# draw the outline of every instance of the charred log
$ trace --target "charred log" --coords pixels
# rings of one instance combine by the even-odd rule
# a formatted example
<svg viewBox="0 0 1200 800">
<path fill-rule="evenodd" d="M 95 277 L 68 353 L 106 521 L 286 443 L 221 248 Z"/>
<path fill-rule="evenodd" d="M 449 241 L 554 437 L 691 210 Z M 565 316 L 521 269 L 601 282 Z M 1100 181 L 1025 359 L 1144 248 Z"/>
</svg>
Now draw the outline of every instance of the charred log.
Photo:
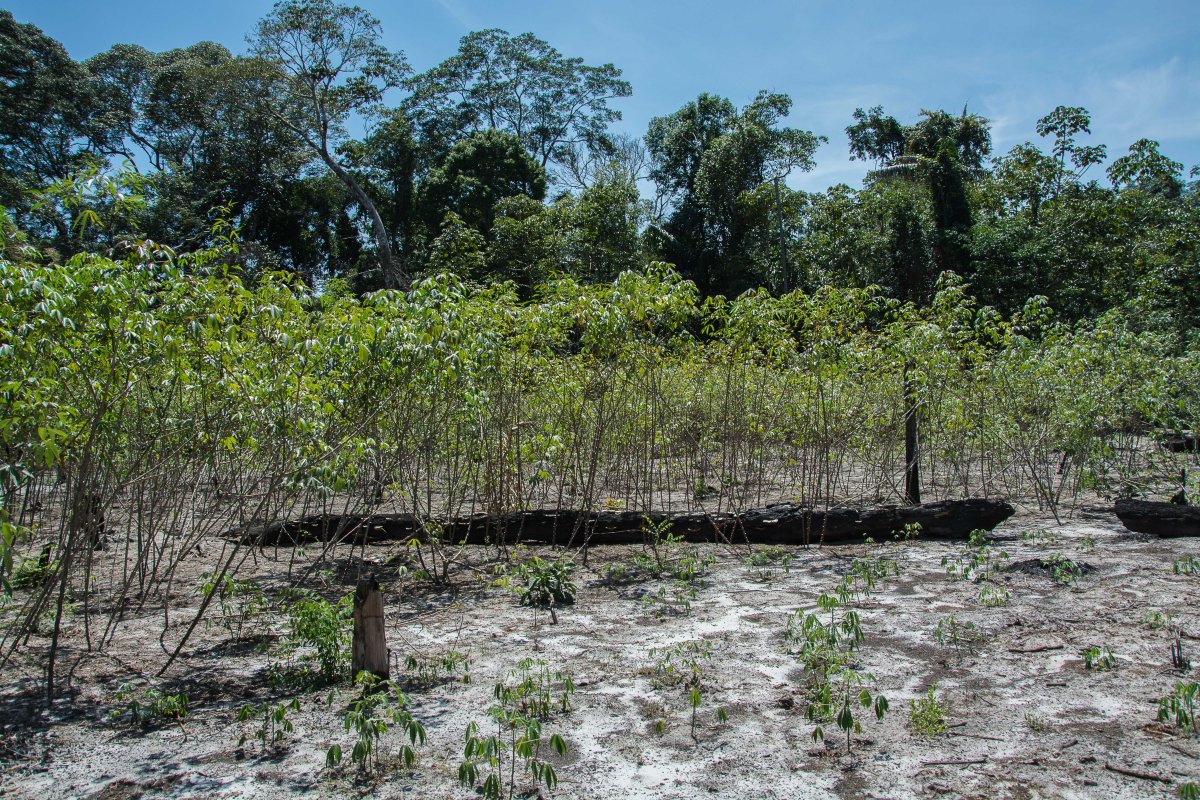
<svg viewBox="0 0 1200 800">
<path fill-rule="evenodd" d="M 1134 532 L 1151 534 L 1166 538 L 1200 536 L 1200 507 L 1166 502 L 1159 502 L 1128 499 L 1116 500 L 1114 511 L 1125 527 Z"/>
<path fill-rule="evenodd" d="M 537 510 L 494 515 L 477 515 L 449 520 L 440 525 L 442 539 L 457 543 L 530 543 L 568 546 L 641 543 L 645 537 L 645 519 L 655 524 L 670 522 L 670 532 L 692 542 L 720 542 L 807 545 L 861 542 L 867 536 L 880 540 L 902 531 L 907 524 L 920 524 L 922 538 L 965 540 L 973 529 L 992 530 L 1015 512 L 1008 502 L 984 499 L 965 499 L 906 506 L 885 506 L 866 509 L 838 508 L 823 510 L 795 504 L 779 504 L 738 514 L 685 513 L 669 515 L 657 512 L 609 511 Z M 279 521 L 232 530 L 228 535 L 256 545 L 319 540 L 357 542 L 403 541 L 428 535 L 420 519 L 410 514 L 377 514 L 373 515 L 313 515 L 290 521 Z"/>
</svg>

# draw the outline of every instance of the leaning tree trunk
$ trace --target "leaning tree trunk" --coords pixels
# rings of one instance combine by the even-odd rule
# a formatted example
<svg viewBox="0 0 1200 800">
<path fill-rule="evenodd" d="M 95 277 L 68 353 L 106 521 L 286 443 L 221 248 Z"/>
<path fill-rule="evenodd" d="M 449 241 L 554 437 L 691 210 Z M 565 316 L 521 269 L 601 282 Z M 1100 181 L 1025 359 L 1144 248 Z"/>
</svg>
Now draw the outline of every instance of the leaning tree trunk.
<svg viewBox="0 0 1200 800">
<path fill-rule="evenodd" d="M 358 203 L 371 219 L 374 239 L 378 249 L 381 270 L 387 287 L 394 289 L 408 289 L 409 278 L 395 259 L 387 231 L 375 204 L 355 178 L 328 153 L 322 152 L 322 157 L 326 164 L 354 195 Z"/>
</svg>

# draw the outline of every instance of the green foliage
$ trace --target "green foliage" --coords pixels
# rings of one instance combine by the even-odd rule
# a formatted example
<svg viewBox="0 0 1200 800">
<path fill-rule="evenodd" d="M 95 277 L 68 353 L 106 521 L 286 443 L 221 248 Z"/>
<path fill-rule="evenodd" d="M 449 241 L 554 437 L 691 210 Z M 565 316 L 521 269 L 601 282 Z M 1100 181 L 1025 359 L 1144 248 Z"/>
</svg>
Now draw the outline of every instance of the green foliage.
<svg viewBox="0 0 1200 800">
<path fill-rule="evenodd" d="M 661 256 L 692 276 L 704 294 L 728 293 L 732 297 L 756 284 L 746 273 L 753 262 L 745 250 L 755 226 L 769 226 L 770 220 L 757 213 L 756 205 L 739 202 L 759 184 L 797 169 L 812 170 L 815 151 L 824 138 L 807 131 L 779 126 L 792 108 L 789 96 L 763 91 L 740 112 L 728 99 L 704 93 L 673 114 L 652 119 L 645 140 L 653 166 L 651 174 L 665 195 L 673 200 L 672 211 L 663 228 Z"/>
<path fill-rule="evenodd" d="M 484 775 L 480 792 L 486 799 L 497 800 L 503 798 L 506 784 L 510 799 L 517 788 L 518 774 L 523 778 L 527 772 L 535 786 L 542 785 L 551 790 L 557 786 L 558 778 L 554 767 L 542 757 L 543 734 L 542 723 L 557 713 L 569 712 L 574 683 L 570 676 L 551 671 L 542 660 L 523 659 L 510 674 L 508 681 L 496 684 L 493 694 L 495 701 L 487 712 L 497 727 L 495 734 L 481 735 L 477 722 L 470 722 L 464 736 L 464 755 L 458 769 L 459 782 L 464 786 L 475 787 Z M 561 735 L 553 733 L 545 743 L 560 756 L 567 754 L 567 746 Z"/>
<path fill-rule="evenodd" d="M 1197 700 L 1200 693 L 1200 683 L 1193 682 L 1189 683 L 1177 682 L 1172 693 L 1159 699 L 1158 721 L 1163 722 L 1171 721 L 1185 737 L 1195 737 L 1200 731 L 1200 727 L 1197 726 L 1196 709 Z"/>
<path fill-rule="evenodd" d="M 706 640 L 690 640 L 663 650 L 652 649 L 648 656 L 654 660 L 653 679 L 656 684 L 663 687 L 682 688 L 686 694 L 690 712 L 690 735 L 695 741 L 698 715 L 706 689 L 704 684 L 705 666 L 712 658 L 712 644 Z M 713 717 L 722 725 L 729 718 L 724 708 L 717 708 Z M 665 730 L 665 719 L 661 732 Z"/>
<path fill-rule="evenodd" d="M 777 297 L 762 292 L 702 303 L 696 286 L 660 263 L 593 286 L 560 276 L 523 301 L 512 287 L 476 287 L 448 274 L 431 275 L 406 293 L 380 292 L 359 298 L 337 287 L 321 295 L 282 272 L 239 275 L 229 223 L 220 220 L 211 231 L 220 246 L 185 255 L 142 240 L 103 255 L 0 265 L 0 434 L 8 458 L 0 489 L 15 502 L 66 472 L 126 498 L 117 523 L 130 535 L 131 563 L 154 564 L 163 540 L 138 539 L 135 520 L 165 519 L 190 496 L 226 507 L 195 535 L 218 534 L 216 519 L 244 519 L 247 531 L 261 531 L 263 509 L 315 508 L 336 498 L 373 498 L 383 491 L 413 506 L 423 525 L 409 552 L 429 579 L 445 585 L 459 565 L 457 544 L 438 523 L 468 506 L 503 513 L 559 504 L 569 497 L 596 508 L 619 484 L 630 488 L 614 501 L 632 508 L 666 490 L 685 500 L 698 477 L 721 488 L 722 508 L 754 508 L 776 464 L 808 502 L 817 502 L 846 475 L 861 476 L 861 496 L 893 497 L 895 486 L 862 465 L 896 463 L 901 416 L 900 365 L 908 361 L 923 415 L 923 453 L 937 478 L 935 495 L 973 495 L 983 483 L 1037 499 L 1050 513 L 1083 490 L 1106 492 L 1147 475 L 1177 473 L 1174 455 L 1128 448 L 1140 425 L 1187 426 L 1200 409 L 1196 360 L 1174 350 L 1174 340 L 1115 317 L 1078 327 L 1057 323 L 1044 302 L 1032 302 L 1008 319 L 976 305 L 962 282 L 946 277 L 929 307 L 901 304 L 873 289 L 826 289 Z M 679 582 L 653 587 L 661 608 L 685 609 L 711 558 L 656 523 L 627 575 Z M 956 568 L 991 576 L 1003 562 L 991 545 L 968 546 Z M 866 565 L 843 588 L 848 596 L 871 592 L 881 568 Z M 147 597 L 166 586 L 169 563 L 155 571 L 133 573 Z M 22 563 L 27 540 L 16 528 L 4 528 L 12 565 Z M 95 559 L 99 580 L 122 580 L 107 559 Z M 229 621 L 236 628 L 243 598 L 234 593 Z M 211 594 L 214 613 L 231 587 Z"/>
<path fill-rule="evenodd" d="M 970 533 L 966 552 L 954 559 L 949 556 L 943 557 L 942 563 L 952 580 L 972 580 L 976 582 L 986 582 L 992 580 L 996 573 L 1009 558 L 1007 552 L 1002 550 L 997 553 L 987 540 L 987 531 L 975 530 Z"/>
<path fill-rule="evenodd" d="M 526 658 L 519 661 L 509 675 L 508 680 L 496 684 L 493 693 L 495 700 L 502 706 L 512 708 L 527 716 L 544 721 L 550 719 L 556 714 L 571 711 L 570 699 L 575 690 L 574 679 L 568 674 L 551 670 L 544 660 Z"/>
<path fill-rule="evenodd" d="M 1160 629 L 1169 625 L 1174 617 L 1170 614 L 1159 610 L 1146 611 L 1142 621 L 1152 630 Z"/>
<path fill-rule="evenodd" d="M 454 211 L 447 211 L 440 224 L 441 233 L 431 242 L 428 266 L 433 273 L 455 273 L 467 278 L 478 279 L 484 277 L 486 269 L 485 240 L 482 234 L 470 226 Z"/>
<path fill-rule="evenodd" d="M 287 641 L 293 646 L 306 646 L 314 651 L 310 657 L 317 662 L 319 679 L 325 683 L 334 683 L 344 678 L 347 665 L 351 631 L 352 597 L 347 595 L 333 605 L 321 597 L 311 597 L 291 603 L 287 608 L 289 618 L 288 623 Z"/>
<path fill-rule="evenodd" d="M 507 757 L 509 767 L 508 784 L 508 797 L 512 799 L 517 780 L 517 764 L 521 764 L 520 775 L 528 773 L 535 786 L 540 784 L 553 791 L 558 785 L 557 773 L 552 764 L 541 757 L 543 733 L 541 723 L 537 720 L 494 706 L 493 717 L 496 721 L 498 734 L 482 737 L 474 720 L 469 724 L 464 737 L 464 760 L 459 764 L 458 779 L 463 786 L 474 787 L 478 784 L 482 766 L 486 776 L 478 790 L 486 800 L 501 800 L 504 796 L 504 764 Z M 554 733 L 547 740 L 548 747 L 562 757 L 567 754 L 567 745 L 560 734 Z"/>
<path fill-rule="evenodd" d="M 178 723 L 181 730 L 186 734 L 183 723 L 188 715 L 190 701 L 185 693 L 167 694 L 154 687 L 136 687 L 128 683 L 123 683 L 112 698 L 119 704 L 124 704 L 124 713 L 128 713 L 130 722 L 133 726 L 145 729 L 152 727 L 159 722 L 169 720 Z M 109 715 L 114 718 L 122 716 L 122 710 L 116 710 Z"/>
<path fill-rule="evenodd" d="M 259 725 L 253 732 L 253 736 L 259 740 L 263 752 L 275 747 L 294 731 L 294 724 L 288 717 L 288 711 L 300 711 L 299 699 L 294 698 L 290 701 L 282 702 L 274 706 L 266 703 L 256 705 L 246 704 L 238 710 L 237 719 L 239 723 L 255 720 L 259 720 Z M 238 747 L 242 747 L 249 738 L 244 731 L 239 738 Z"/>
<path fill-rule="evenodd" d="M 3 586 L 4 592 L 38 587 L 42 586 L 57 573 L 60 562 L 56 559 L 44 559 L 37 557 L 23 559 L 14 569 L 9 563 Z M 23 535 L 16 531 L 15 526 L 10 526 L 13 530 L 14 540 Z M 8 553 L 12 553 L 10 544 Z"/>
<path fill-rule="evenodd" d="M 379 21 L 361 7 L 340 5 L 330 0 L 282 0 L 259 22 L 250 41 L 252 54 L 271 68 L 263 78 L 272 86 L 272 98 L 279 106 L 275 112 L 288 131 L 306 145 L 353 196 L 371 222 L 372 231 L 386 285 L 393 288 L 407 283 L 407 276 L 393 258 L 390 239 L 376 205 L 352 171 L 339 146 L 347 143 L 345 124 L 353 114 L 371 114 L 380 110 L 386 91 L 399 86 L 411 71 L 402 54 L 390 52 L 383 44 Z"/>
<path fill-rule="evenodd" d="M 641 602 L 648 607 L 653 615 L 657 617 L 674 616 L 689 616 L 691 612 L 691 601 L 697 598 L 697 589 L 689 583 L 681 580 L 672 581 L 668 586 L 661 586 L 655 591 L 642 593 Z"/>
<path fill-rule="evenodd" d="M 574 604 L 577 588 L 571 580 L 575 567 L 574 561 L 561 557 L 552 561 L 535 556 L 519 565 L 513 573 L 520 585 L 520 604 L 552 609 L 557 606 Z"/>
<path fill-rule="evenodd" d="M 960 660 L 964 654 L 973 652 L 975 645 L 982 637 L 973 622 L 960 622 L 955 615 L 951 614 L 939 620 L 934 631 L 934 637 L 939 644 L 951 646 Z"/>
<path fill-rule="evenodd" d="M 1041 549 L 1057 546 L 1060 542 L 1060 537 L 1054 531 L 1046 529 L 1038 529 L 1031 531 L 1026 531 L 1021 534 L 1021 539 L 1022 543 Z"/>
<path fill-rule="evenodd" d="M 794 556 L 786 548 L 777 546 L 767 546 L 757 550 L 742 560 L 743 565 L 749 567 L 756 579 L 767 582 L 780 573 L 789 573 Z"/>
<path fill-rule="evenodd" d="M 538 201 L 544 198 L 546 191 L 545 169 L 526 152 L 517 136 L 494 129 L 478 131 L 454 144 L 439 165 L 432 170 L 422 185 L 421 200 L 431 230 L 453 213 L 457 226 L 465 225 L 486 239 L 491 239 L 497 204 L 501 199 L 524 195 Z M 449 232 L 450 226 L 448 221 L 444 227 Z"/>
<path fill-rule="evenodd" d="M 354 681 L 361 689 L 360 695 L 351 704 L 344 717 L 344 729 L 357 735 L 351 751 L 351 760 L 363 773 L 371 774 L 379 765 L 381 739 L 393 728 L 399 728 L 409 740 L 398 748 L 400 760 L 405 768 L 411 768 L 416 759 L 415 746 L 425 743 L 426 736 L 424 728 L 406 709 L 406 697 L 389 681 L 381 682 L 373 675 L 362 671 Z M 343 752 L 340 744 L 335 744 L 327 750 L 326 765 L 333 768 L 342 762 Z"/>
<path fill-rule="evenodd" d="M 410 687 L 427 688 L 451 681 L 470 682 L 470 668 L 471 662 L 468 655 L 452 650 L 442 656 L 427 656 L 411 654 L 405 657 L 406 682 Z"/>
<path fill-rule="evenodd" d="M 1001 607 L 1007 604 L 1011 598 L 1011 592 L 1007 589 L 991 585 L 987 585 L 980 589 L 979 600 L 980 604 L 986 607 Z"/>
<path fill-rule="evenodd" d="M 852 736 L 862 731 L 861 719 L 855 715 L 855 708 L 872 710 L 877 720 L 882 720 L 889 708 L 888 699 L 880 693 L 873 696 L 863 684 L 874 683 L 874 678 L 870 673 L 862 672 L 841 665 L 830 673 L 829 680 L 821 685 L 814 701 L 810 703 L 807 713 L 810 720 L 819 720 L 815 709 L 829 709 L 838 728 L 846 734 L 847 753 L 852 752 Z M 825 729 L 819 723 L 812 732 L 813 741 L 823 741 Z"/>
<path fill-rule="evenodd" d="M 916 735 L 924 737 L 935 736 L 945 733 L 947 729 L 946 722 L 948 708 L 946 703 L 937 699 L 936 694 L 936 684 L 930 686 L 925 697 L 909 701 L 909 726 Z"/>
<path fill-rule="evenodd" d="M 14 584 L 18 577 L 14 572 L 13 559 L 14 549 L 17 544 L 29 537 L 29 531 L 24 527 L 12 524 L 7 509 L 0 509 L 0 593 L 7 597 L 14 588 L 20 588 Z M 40 559 L 32 564 L 41 573 L 45 571 Z M 40 573 L 36 578 L 40 581 L 45 575 Z M 21 563 L 23 569 L 28 560 Z"/>
<path fill-rule="evenodd" d="M 1115 669 L 1117 664 L 1116 659 L 1111 650 L 1106 644 L 1101 646 L 1093 646 L 1086 649 L 1081 653 L 1084 663 L 1085 668 L 1089 670 L 1094 670 L 1107 671 Z"/>
<path fill-rule="evenodd" d="M 875 585 L 870 582 L 874 569 L 857 569 L 845 576 L 834 594 L 822 594 L 817 598 L 817 612 L 809 613 L 799 609 L 789 620 L 787 634 L 788 641 L 798 648 L 796 652 L 805 674 L 806 718 L 816 724 L 812 734 L 815 741 L 824 740 L 824 724 L 832 721 L 846 734 L 848 752 L 852 744 L 852 735 L 861 731 L 861 719 L 855 716 L 855 707 L 873 708 L 877 719 L 882 719 L 888 709 L 888 700 L 881 694 L 872 695 L 866 685 L 874 682 L 873 675 L 855 668 L 853 654 L 864 638 L 859 613 L 846 607 L 860 591 L 866 593 Z M 868 577 L 868 582 L 858 589 L 854 588 L 856 578 Z M 828 614 L 828 623 L 824 622 L 824 614 Z"/>
<path fill-rule="evenodd" d="M 241 638 L 243 627 L 248 623 L 253 623 L 268 607 L 269 601 L 257 583 L 247 580 L 238 580 L 227 573 L 219 583 L 213 575 L 206 576 L 200 587 L 200 595 L 206 599 L 216 593 L 218 600 L 218 608 L 220 615 L 220 624 L 237 639 Z"/>
<path fill-rule="evenodd" d="M 919 538 L 922 528 L 921 523 L 906 523 L 899 532 L 895 532 L 893 536 L 897 541 L 901 541 L 906 545 L 914 542 Z"/>
<path fill-rule="evenodd" d="M 1192 556 L 1186 556 L 1174 561 L 1172 567 L 1173 573 L 1177 575 L 1182 575 L 1195 576 L 1200 575 L 1200 557 Z"/>
<path fill-rule="evenodd" d="M 1082 570 L 1076 562 L 1060 553 L 1054 553 L 1042 562 L 1045 567 L 1051 571 L 1051 577 L 1054 583 L 1061 586 L 1075 586 L 1082 574 Z"/>
<path fill-rule="evenodd" d="M 657 578 L 670 578 L 670 583 L 642 593 L 641 601 L 650 608 L 655 616 L 687 616 L 691 609 L 691 601 L 697 597 L 700 580 L 716 560 L 715 556 L 702 553 L 697 547 L 686 545 L 682 535 L 672 533 L 672 523 L 669 517 L 657 522 L 646 516 L 641 524 L 645 538 L 642 553 L 635 554 L 632 566 L 619 563 L 606 564 L 601 571 L 602 580 L 610 584 L 625 584 Z"/>
<path fill-rule="evenodd" d="M 565 158 L 574 146 L 595 146 L 605 140 L 607 124 L 620 117 L 608 104 L 611 99 L 629 96 L 631 88 L 614 65 L 588 66 L 578 58 L 568 57 L 530 32 L 514 36 L 498 28 L 471 32 L 461 39 L 458 53 L 412 80 L 413 95 L 405 105 L 429 139 L 454 140 L 472 131 L 492 129 L 515 137 L 541 167 Z"/>
</svg>

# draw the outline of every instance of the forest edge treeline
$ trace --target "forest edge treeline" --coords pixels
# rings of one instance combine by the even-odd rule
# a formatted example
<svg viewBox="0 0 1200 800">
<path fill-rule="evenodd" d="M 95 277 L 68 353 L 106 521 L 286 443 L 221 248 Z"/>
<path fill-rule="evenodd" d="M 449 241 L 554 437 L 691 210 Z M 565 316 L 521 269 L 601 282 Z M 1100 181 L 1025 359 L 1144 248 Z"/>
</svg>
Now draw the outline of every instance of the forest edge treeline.
<svg viewBox="0 0 1200 800">
<path fill-rule="evenodd" d="M 644 138 L 613 134 L 621 100 L 633 91 L 614 64 L 588 65 L 529 33 L 483 30 L 464 36 L 455 55 L 421 73 L 384 45 L 379 24 L 367 11 L 324 0 L 280 2 L 250 33 L 244 55 L 208 41 L 161 53 L 122 43 L 79 63 L 42 31 L 0 12 L 0 155 L 0 205 L 46 257 L 61 260 L 83 250 L 99 252 L 132 235 L 190 250 L 206 241 L 215 215 L 237 227 L 243 245 L 231 259 L 249 278 L 280 267 L 314 285 L 345 278 L 356 291 L 407 287 L 414 277 L 451 271 L 478 283 L 512 280 L 526 297 L 555 273 L 601 282 L 654 260 L 671 263 L 707 297 L 765 287 L 773 291 L 877 285 L 898 299 L 928 301 L 937 275 L 950 269 L 968 281 L 980 302 L 1010 314 L 1038 294 L 1071 321 L 1122 308 L 1133 322 L 1174 331 L 1183 344 L 1195 327 L 1200 205 L 1194 181 L 1149 138 L 1135 142 L 1100 175 L 1107 147 L 1090 141 L 1090 116 L 1084 108 L 1061 105 L 1037 122 L 1035 140 L 994 155 L 988 121 L 971 111 L 924 110 L 908 124 L 878 108 L 848 110 L 850 152 L 874 166 L 861 188 L 837 185 L 824 192 L 796 192 L 780 180 L 795 170 L 812 170 L 827 135 L 784 125 L 794 101 L 784 93 L 762 92 L 745 106 L 709 93 L 652 120 Z M 138 171 L 141 205 L 94 197 L 112 213 L 104 227 L 67 228 L 55 182 L 122 165 Z"/>
</svg>

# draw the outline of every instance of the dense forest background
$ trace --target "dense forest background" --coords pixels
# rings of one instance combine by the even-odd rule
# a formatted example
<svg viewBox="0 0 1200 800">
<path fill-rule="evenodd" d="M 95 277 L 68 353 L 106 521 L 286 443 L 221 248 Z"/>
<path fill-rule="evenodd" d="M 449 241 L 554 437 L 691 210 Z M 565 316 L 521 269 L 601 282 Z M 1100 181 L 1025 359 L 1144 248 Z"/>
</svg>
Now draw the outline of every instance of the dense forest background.
<svg viewBox="0 0 1200 800">
<path fill-rule="evenodd" d="M 511 281 L 526 298 L 555 274 L 600 283 L 656 260 L 670 263 L 706 297 L 765 287 L 773 292 L 875 286 L 899 300 L 927 301 L 941 272 L 957 272 L 980 302 L 1010 314 L 1038 295 L 1068 321 L 1113 312 L 1172 335 L 1182 350 L 1194 334 L 1200 283 L 1200 195 L 1191 172 L 1144 138 L 1103 169 L 1108 149 L 1091 141 L 1087 109 L 1065 106 L 1048 110 L 1024 145 L 993 153 L 988 121 L 968 110 L 846 109 L 851 153 L 874 166 L 861 187 L 838 185 L 817 193 L 792 190 L 783 179 L 795 170 L 812 170 L 826 137 L 784 125 L 793 98 L 764 91 L 744 105 L 709 93 L 653 119 L 641 139 L 612 134 L 619 100 L 633 91 L 615 65 L 588 65 L 532 35 L 485 29 L 462 38 L 457 54 L 421 74 L 382 45 L 379 23 L 363 10 L 323 2 L 286 2 L 262 20 L 240 55 L 209 41 L 159 54 L 125 43 L 78 63 L 51 36 L 0 11 L 0 204 L 24 243 L 54 262 L 82 252 L 105 252 L 133 236 L 188 250 L 212 243 L 214 231 L 237 231 L 238 251 L 223 256 L 248 279 L 281 268 L 317 288 L 339 279 L 355 292 L 408 287 L 416 277 L 450 271 L 477 285 Z"/>
</svg>

